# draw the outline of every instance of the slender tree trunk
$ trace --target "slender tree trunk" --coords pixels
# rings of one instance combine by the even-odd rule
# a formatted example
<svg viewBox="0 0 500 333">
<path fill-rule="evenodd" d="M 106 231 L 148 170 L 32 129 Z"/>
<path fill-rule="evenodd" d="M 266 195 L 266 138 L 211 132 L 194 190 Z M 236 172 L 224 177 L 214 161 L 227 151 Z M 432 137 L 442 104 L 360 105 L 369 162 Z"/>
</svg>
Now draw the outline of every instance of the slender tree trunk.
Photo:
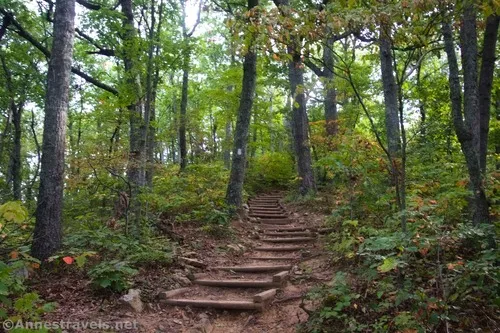
<svg viewBox="0 0 500 333">
<path fill-rule="evenodd" d="M 225 127 L 225 135 L 224 150 L 223 154 L 224 164 L 225 168 L 229 170 L 231 165 L 231 156 L 230 147 L 232 139 L 232 124 L 230 120 L 226 122 Z"/>
<path fill-rule="evenodd" d="M 18 106 L 13 103 L 13 111 L 14 138 L 14 142 L 11 159 L 12 172 L 13 192 L 13 196 L 15 200 L 21 200 L 21 192 L 22 174 L 21 151 L 22 125 L 22 118 L 23 106 L 24 102 L 20 102 Z"/>
<path fill-rule="evenodd" d="M 465 122 L 462 111 L 462 98 L 457 57 L 456 57 L 451 26 L 449 22 L 443 22 L 442 28 L 449 69 L 449 80 L 452 117 L 454 128 L 465 158 L 467 166 L 473 194 L 473 224 L 477 224 L 489 221 L 489 217 L 488 204 L 482 180 L 477 148 L 476 141 L 473 139 L 474 135 L 472 123 L 474 121 L 472 116 L 466 114 L 472 110 L 468 109 L 466 113 Z M 478 70 L 473 68 L 468 57 L 477 57 L 477 54 L 471 53 L 467 46 L 462 45 L 463 49 L 464 67 L 464 87 L 465 85 L 465 80 L 470 80 L 475 77 L 469 73 L 465 75 L 465 71 Z M 475 29 L 470 20 L 465 20 L 462 29 Z M 466 105 L 464 102 L 464 108 L 470 108 L 473 104 L 470 100 Z M 472 83 L 467 83 L 468 89 L 463 92 L 470 93 Z M 468 35 L 470 32 L 465 32 L 463 36 Z M 465 16 L 470 15 L 466 13 Z"/>
<path fill-rule="evenodd" d="M 6 140 L 9 135 L 10 135 L 11 129 L 12 117 L 11 110 L 9 107 L 7 116 L 5 120 L 5 124 L 4 129 L 0 135 L 0 161 L 2 161 L 3 152 L 4 152 L 6 145 Z"/>
<path fill-rule="evenodd" d="M 333 52 L 332 50 L 334 41 L 333 38 L 327 38 L 325 46 L 323 50 L 324 73 L 325 83 L 325 96 L 324 105 L 325 117 L 326 131 L 328 136 L 335 136 L 338 131 L 338 122 L 337 99 L 337 95 L 334 83 L 334 72 L 333 74 L 334 62 Z"/>
<path fill-rule="evenodd" d="M 425 142 L 426 138 L 426 102 L 425 93 L 423 90 L 422 86 L 421 77 L 422 69 L 421 62 L 419 62 L 417 68 L 417 82 L 416 80 L 417 85 L 417 89 L 419 96 L 419 100 L 420 122 L 420 137 L 422 142 Z"/>
<path fill-rule="evenodd" d="M 184 170 L 187 164 L 187 152 L 186 133 L 187 113 L 188 95 L 189 73 L 189 54 L 186 54 L 184 61 L 183 76 L 181 96 L 180 114 L 179 131 L 179 141 L 180 161 L 180 165 L 181 171 Z"/>
<path fill-rule="evenodd" d="M 137 48 L 136 33 L 134 25 L 133 0 L 121 0 L 123 19 L 124 35 L 123 40 L 125 45 L 123 57 L 127 87 L 127 91 L 132 95 L 132 101 L 127 107 L 129 115 L 129 157 L 127 174 L 130 200 L 129 198 L 130 211 L 133 213 L 133 223 L 130 227 L 127 223 L 126 230 L 127 233 L 131 232 L 136 237 L 140 237 L 141 209 L 138 198 L 141 189 L 145 184 L 145 174 L 144 170 L 145 154 L 145 143 L 142 131 L 144 124 L 142 108 L 142 104 L 139 97 L 141 96 L 141 86 L 139 72 L 136 59 L 134 54 Z"/>
<path fill-rule="evenodd" d="M 180 163 L 180 170 L 183 171 L 187 165 L 187 145 L 186 134 L 187 116 L 188 98 L 189 78 L 190 58 L 191 54 L 190 43 L 190 37 L 188 33 L 185 20 L 186 16 L 185 0 L 181 0 L 182 12 L 182 28 L 184 47 L 182 52 L 183 58 L 182 68 L 183 72 L 182 83 L 179 125 L 179 141 Z"/>
<path fill-rule="evenodd" d="M 74 34 L 75 0 L 56 0 L 54 19 L 53 42 L 47 77 L 47 87 L 45 103 L 45 113 L 40 182 L 36 215 L 36 221 L 31 251 L 33 256 L 41 260 L 45 260 L 60 248 L 62 237 L 62 214 L 63 198 L 65 141 L 67 114 L 69 103 L 69 91 Z"/>
<path fill-rule="evenodd" d="M 386 130 L 388 151 L 393 159 L 399 156 L 401 147 L 399 123 L 398 110 L 397 85 L 394 75 L 394 70 L 392 54 L 392 45 L 390 37 L 390 28 L 382 23 L 379 41 L 382 81 L 384 93 L 385 111 L 385 124 Z"/>
<path fill-rule="evenodd" d="M 226 194 L 226 201 L 229 206 L 240 207 L 242 203 L 242 195 L 246 163 L 246 154 L 249 128 L 256 84 L 256 74 L 257 56 L 254 49 L 253 42 L 255 37 L 252 32 L 248 32 L 252 35 L 248 51 L 244 58 L 243 69 L 243 76 L 242 89 L 235 132 L 232 158 L 232 162 L 229 182 Z M 248 10 L 250 11 L 259 4 L 257 0 L 248 0 Z"/>
<path fill-rule="evenodd" d="M 479 78 L 478 97 L 480 119 L 479 140 L 479 156 L 481 172 L 484 174 L 486 173 L 486 164 L 488 141 L 491 101 L 491 95 L 495 65 L 495 53 L 498 36 L 498 32 L 500 20 L 500 16 L 492 14 L 487 18 L 482 52 L 482 60 Z"/>
<path fill-rule="evenodd" d="M 9 97 L 9 108 L 7 121 L 9 122 L 6 131 L 10 132 L 10 119 L 12 116 L 12 124 L 14 128 L 13 139 L 13 143 L 8 166 L 8 172 L 7 183 L 12 182 L 12 188 L 13 198 L 16 200 L 21 200 L 21 186 L 22 178 L 21 149 L 22 123 L 22 114 L 25 101 L 25 92 L 23 88 L 21 93 L 19 93 L 14 90 L 12 78 L 12 73 L 7 65 L 5 57 L 2 54 L 1 59 L 2 66 L 5 73 L 6 87 Z M 16 103 L 16 95 L 20 95 L 18 103 Z"/>
<path fill-rule="evenodd" d="M 300 54 L 296 49 L 297 43 L 292 43 L 295 47 L 288 47 L 288 51 L 292 58 L 288 65 L 291 90 L 294 102 L 292 106 L 292 122 L 294 130 L 294 146 L 297 159 L 298 174 L 301 179 L 301 183 L 298 191 L 303 195 L 316 191 L 316 185 L 313 172 L 311 154 L 309 143 L 308 130 L 308 122 L 304 90 L 303 65 Z"/>
<path fill-rule="evenodd" d="M 158 26 L 156 32 L 155 31 L 156 18 L 155 13 L 155 1 L 152 0 L 150 5 L 151 11 L 151 23 L 149 35 L 149 43 L 147 71 L 147 80 L 146 84 L 147 88 L 145 120 L 146 161 L 145 180 L 148 187 L 152 188 L 153 184 L 155 146 L 156 138 L 156 127 L 155 123 L 156 117 L 156 104 L 157 90 L 159 82 L 159 67 L 155 65 L 154 58 L 159 56 L 159 36 L 163 19 L 163 0 L 159 6 Z"/>
</svg>

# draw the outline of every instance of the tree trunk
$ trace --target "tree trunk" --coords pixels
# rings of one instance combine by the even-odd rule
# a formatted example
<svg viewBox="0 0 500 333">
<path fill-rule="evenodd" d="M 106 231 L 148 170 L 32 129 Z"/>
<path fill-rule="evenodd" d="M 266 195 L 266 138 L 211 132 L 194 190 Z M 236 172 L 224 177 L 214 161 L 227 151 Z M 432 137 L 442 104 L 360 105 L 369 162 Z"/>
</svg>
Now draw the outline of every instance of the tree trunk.
<svg viewBox="0 0 500 333">
<path fill-rule="evenodd" d="M 288 63 L 289 75 L 289 79 L 291 87 L 291 92 L 294 101 L 292 107 L 292 118 L 294 145 L 297 161 L 298 173 L 301 180 L 299 191 L 302 195 L 316 191 L 316 186 L 312 166 L 311 152 L 309 147 L 308 126 L 308 122 L 304 89 L 303 68 L 304 66 L 302 62 L 300 53 L 296 49 L 299 45 L 294 41 L 288 48 L 288 52 L 292 57 L 292 61 Z"/>
<path fill-rule="evenodd" d="M 235 132 L 230 177 L 226 194 L 226 201 L 229 206 L 240 207 L 242 203 L 242 195 L 246 163 L 246 154 L 249 128 L 256 84 L 256 74 L 257 56 L 254 49 L 254 36 L 252 35 L 247 53 L 244 58 L 243 69 L 243 76 L 242 89 Z M 248 10 L 251 10 L 259 4 L 257 0 L 248 0 Z"/>
<path fill-rule="evenodd" d="M 466 161 L 473 195 L 473 222 L 475 225 L 489 221 L 489 217 L 488 204 L 482 180 L 478 156 L 477 145 L 475 145 L 473 127 L 471 123 L 474 119 L 470 114 L 471 110 L 468 109 L 469 115 L 465 117 L 465 123 L 462 113 L 462 101 L 458 62 L 455 52 L 451 24 L 445 21 L 442 25 L 442 30 L 448 62 L 449 70 L 449 81 L 452 117 L 454 128 Z M 471 73 L 465 74 L 466 71 L 474 70 L 468 57 L 477 57 L 477 54 L 471 53 L 467 46 L 462 45 L 463 50 L 464 82 L 465 87 L 465 79 L 470 80 L 475 77 Z M 461 29 L 475 29 L 475 23 L 474 26 L 466 22 Z M 464 109 L 469 108 L 474 104 L 469 100 L 466 107 L 464 102 Z M 471 84 L 469 81 L 467 91 L 470 92 Z M 462 36 L 467 35 L 471 32 L 465 31 Z"/>
<path fill-rule="evenodd" d="M 398 110 L 397 85 L 394 75 L 394 70 L 392 54 L 392 45 L 390 37 L 390 28 L 382 23 L 381 28 L 379 42 L 380 55 L 382 79 L 384 93 L 385 113 L 385 124 L 386 130 L 388 151 L 393 159 L 399 156 L 401 147 L 399 123 Z"/>
<path fill-rule="evenodd" d="M 0 161 L 2 161 L 3 153 L 5 149 L 6 145 L 6 140 L 7 138 L 10 134 L 11 129 L 12 117 L 11 109 L 9 107 L 7 116 L 5 120 L 5 124 L 4 129 L 0 135 Z"/>
<path fill-rule="evenodd" d="M 332 50 L 334 41 L 333 38 L 327 38 L 326 43 L 323 49 L 323 55 L 324 69 L 323 71 L 325 80 L 324 84 L 325 88 L 325 98 L 324 103 L 325 121 L 326 131 L 328 136 L 335 136 L 338 131 L 338 122 L 337 99 L 337 95 L 334 83 L 334 72 L 333 74 L 334 62 L 333 52 Z"/>
<path fill-rule="evenodd" d="M 298 174 L 301 180 L 299 191 L 304 196 L 307 192 L 316 192 L 316 185 L 312 167 L 311 151 L 309 146 L 308 127 L 308 122 L 304 89 L 304 83 L 303 72 L 304 64 L 302 61 L 300 47 L 300 41 L 297 36 L 291 36 L 287 47 L 287 51 L 291 58 L 288 64 L 288 72 L 291 94 L 293 98 L 292 109 L 292 133 L 297 164 Z M 279 8 L 289 6 L 289 0 L 274 0 L 275 5 Z"/>
<path fill-rule="evenodd" d="M 225 168 L 229 170 L 231 165 L 231 155 L 230 148 L 232 136 L 232 124 L 230 120 L 228 120 L 225 125 L 225 135 L 224 150 L 223 154 L 224 164 Z"/>
<path fill-rule="evenodd" d="M 156 117 L 156 104 L 157 90 L 159 82 L 159 69 L 157 65 L 155 65 L 154 58 L 159 56 L 159 43 L 159 34 L 160 34 L 163 15 L 163 0 L 159 6 L 159 11 L 158 26 L 155 33 L 155 1 L 152 0 L 150 5 L 151 11 L 151 24 L 149 34 L 149 43 L 147 73 L 147 88 L 145 120 L 145 129 L 146 153 L 146 161 L 145 180 L 148 187 L 152 188 L 153 184 L 155 146 L 156 138 L 156 127 L 155 123 Z"/>
<path fill-rule="evenodd" d="M 15 200 L 21 200 L 21 190 L 22 174 L 21 151 L 22 125 L 21 127 L 23 106 L 24 102 L 22 101 L 17 105 L 12 102 L 13 110 L 14 142 L 11 158 L 12 177 L 13 187 L 13 196 Z"/>
<path fill-rule="evenodd" d="M 45 113 L 40 182 L 36 215 L 36 221 L 31 252 L 34 257 L 41 260 L 45 260 L 60 248 L 62 236 L 62 211 L 63 201 L 65 141 L 67 114 L 69 103 L 69 91 L 73 44 L 74 36 L 75 0 L 56 0 L 56 4 L 54 17 L 53 42 L 47 77 L 47 87 L 45 103 Z"/>
<path fill-rule="evenodd" d="M 140 237 L 140 231 L 141 211 L 138 197 L 140 190 L 145 184 L 145 174 L 144 170 L 145 154 L 145 143 L 142 131 L 144 124 L 142 108 L 142 104 L 140 100 L 141 92 L 141 86 L 139 73 L 136 59 L 134 54 L 138 46 L 136 39 L 136 31 L 134 25 L 133 0 L 121 0 L 123 19 L 124 34 L 123 41 L 125 46 L 124 49 L 123 57 L 127 87 L 127 92 L 132 95 L 132 100 L 127 107 L 129 114 L 130 133 L 129 134 L 129 157 L 127 174 L 130 200 L 129 198 L 130 211 L 134 214 L 132 219 L 133 223 L 130 227 L 127 223 L 126 230 L 127 233 L 131 232 L 136 237 Z"/>
<path fill-rule="evenodd" d="M 15 91 L 12 79 L 12 73 L 8 67 L 4 56 L 2 54 L 1 59 L 2 66 L 5 73 L 6 87 L 9 97 L 9 108 L 7 121 L 8 121 L 6 132 L 10 132 L 10 118 L 12 118 L 12 124 L 14 128 L 13 143 L 8 166 L 8 172 L 7 183 L 12 182 L 12 191 L 14 200 L 21 200 L 21 186 L 22 176 L 21 172 L 22 170 L 21 157 L 22 115 L 25 99 L 25 90 L 23 85 L 21 93 Z M 20 95 L 18 104 L 16 102 L 16 95 Z M 0 153 L 0 159 L 1 157 L 1 151 Z"/>
<path fill-rule="evenodd" d="M 500 20 L 500 16 L 495 15 L 491 15 L 487 18 L 484 36 L 481 67 L 479 77 L 478 98 L 480 119 L 479 140 L 479 158 L 481 171 L 484 175 L 486 172 L 486 165 L 489 125 L 490 116 L 491 96 L 493 78 L 495 67 L 495 54 Z"/>
<path fill-rule="evenodd" d="M 181 96 L 180 114 L 179 131 L 179 141 L 180 163 L 180 168 L 182 172 L 187 164 L 187 152 L 186 131 L 188 94 L 189 72 L 189 59 L 189 55 L 186 53 L 184 61 L 183 78 Z"/>
</svg>

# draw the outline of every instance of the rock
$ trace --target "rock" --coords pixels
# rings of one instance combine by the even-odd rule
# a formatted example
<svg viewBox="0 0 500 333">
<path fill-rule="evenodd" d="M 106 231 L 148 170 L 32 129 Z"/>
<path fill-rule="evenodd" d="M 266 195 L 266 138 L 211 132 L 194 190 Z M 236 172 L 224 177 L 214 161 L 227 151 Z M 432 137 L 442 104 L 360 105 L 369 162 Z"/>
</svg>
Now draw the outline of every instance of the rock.
<svg viewBox="0 0 500 333">
<path fill-rule="evenodd" d="M 246 204 L 244 204 L 242 205 L 243 209 L 248 210 L 249 210 L 249 206 Z"/>
<path fill-rule="evenodd" d="M 191 251 L 183 253 L 183 256 L 186 257 L 196 257 L 197 255 L 197 253 L 193 251 Z"/>
<path fill-rule="evenodd" d="M 204 313 L 201 313 L 198 317 L 199 319 L 199 321 L 196 325 L 196 329 L 203 333 L 210 333 L 214 330 L 213 326 L 210 321 L 208 315 Z"/>
<path fill-rule="evenodd" d="M 250 236 L 251 239 L 255 239 L 256 240 L 260 239 L 259 233 L 257 232 L 252 232 Z"/>
<path fill-rule="evenodd" d="M 130 306 L 135 312 L 140 313 L 143 311 L 144 307 L 142 302 L 140 298 L 140 290 L 136 289 L 130 289 L 127 294 L 122 296 L 120 299 L 121 302 Z"/>
<path fill-rule="evenodd" d="M 194 259 L 183 257 L 178 258 L 183 262 L 187 264 L 195 267 L 204 268 L 207 266 L 204 262 Z"/>
<path fill-rule="evenodd" d="M 238 255 L 241 255 L 244 251 L 239 245 L 231 244 L 230 243 L 227 247 L 231 253 Z"/>
<path fill-rule="evenodd" d="M 192 285 L 191 284 L 191 280 L 183 274 L 177 273 L 172 276 L 172 278 L 173 280 L 183 287 Z"/>
<path fill-rule="evenodd" d="M 306 216 L 309 216 L 309 213 L 305 213 L 302 215 Z"/>
</svg>

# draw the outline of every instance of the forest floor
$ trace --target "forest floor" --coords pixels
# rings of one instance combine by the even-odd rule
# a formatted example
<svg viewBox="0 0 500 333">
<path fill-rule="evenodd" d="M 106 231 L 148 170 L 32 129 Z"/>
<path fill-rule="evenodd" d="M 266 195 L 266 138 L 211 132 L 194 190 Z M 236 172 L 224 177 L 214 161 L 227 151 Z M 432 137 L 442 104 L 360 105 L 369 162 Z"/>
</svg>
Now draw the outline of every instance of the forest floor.
<svg viewBox="0 0 500 333">
<path fill-rule="evenodd" d="M 78 274 L 61 271 L 56 278 L 53 274 L 40 277 L 34 287 L 45 300 L 59 303 L 57 309 L 44 317 L 44 322 L 56 322 L 103 323 L 110 325 L 110 329 L 101 331 L 121 331 L 113 328 L 116 323 L 128 323 L 130 332 L 279 332 L 295 332 L 297 325 L 307 320 L 308 315 L 304 309 L 311 309 L 316 306 L 310 301 L 304 301 L 304 296 L 316 286 L 325 284 L 331 281 L 334 271 L 319 236 L 316 241 L 304 246 L 304 250 L 280 255 L 289 257 L 294 254 L 294 260 L 279 261 L 279 264 L 291 264 L 290 276 L 283 287 L 279 289 L 273 301 L 262 311 L 220 310 L 166 305 L 157 297 L 161 292 L 187 286 L 190 288 L 187 298 L 202 298 L 234 300 L 241 300 L 260 292 L 246 288 L 222 288 L 191 286 L 188 277 L 204 272 L 211 278 L 212 271 L 187 265 L 178 260 L 166 267 L 152 267 L 142 268 L 135 278 L 133 288 L 141 290 L 141 298 L 145 306 L 141 313 L 136 312 L 118 300 L 121 295 L 101 295 L 92 290 L 89 280 L 84 273 Z M 232 223 L 233 233 L 228 237 L 220 238 L 212 237 L 197 227 L 185 225 L 175 227 L 175 233 L 181 239 L 176 248 L 175 257 L 187 257 L 201 261 L 209 267 L 220 266 L 233 266 L 245 263 L 256 264 L 247 257 L 273 255 L 263 252 L 253 252 L 252 248 L 259 244 L 258 224 L 235 219 Z M 286 210 L 296 226 L 322 227 L 326 216 L 299 206 L 285 205 Z M 233 278 L 262 279 L 255 274 L 228 272 L 225 276 Z M 72 331 L 89 331 L 76 326 Z"/>
</svg>

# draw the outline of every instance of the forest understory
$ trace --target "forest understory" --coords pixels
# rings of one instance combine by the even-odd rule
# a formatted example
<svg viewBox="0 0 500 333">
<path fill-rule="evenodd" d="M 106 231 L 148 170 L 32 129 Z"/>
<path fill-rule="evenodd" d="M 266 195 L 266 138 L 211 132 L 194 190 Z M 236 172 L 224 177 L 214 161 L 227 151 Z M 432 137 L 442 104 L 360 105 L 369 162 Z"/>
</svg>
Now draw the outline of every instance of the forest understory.
<svg viewBox="0 0 500 333">
<path fill-rule="evenodd" d="M 0 319 L 3 330 L 19 333 L 73 331 L 190 332 L 269 332 L 466 333 L 500 332 L 500 82 L 499 49 L 500 5 L 496 0 L 4 0 L 0 2 Z M 72 327 L 32 327 L 64 321 Z"/>
</svg>

